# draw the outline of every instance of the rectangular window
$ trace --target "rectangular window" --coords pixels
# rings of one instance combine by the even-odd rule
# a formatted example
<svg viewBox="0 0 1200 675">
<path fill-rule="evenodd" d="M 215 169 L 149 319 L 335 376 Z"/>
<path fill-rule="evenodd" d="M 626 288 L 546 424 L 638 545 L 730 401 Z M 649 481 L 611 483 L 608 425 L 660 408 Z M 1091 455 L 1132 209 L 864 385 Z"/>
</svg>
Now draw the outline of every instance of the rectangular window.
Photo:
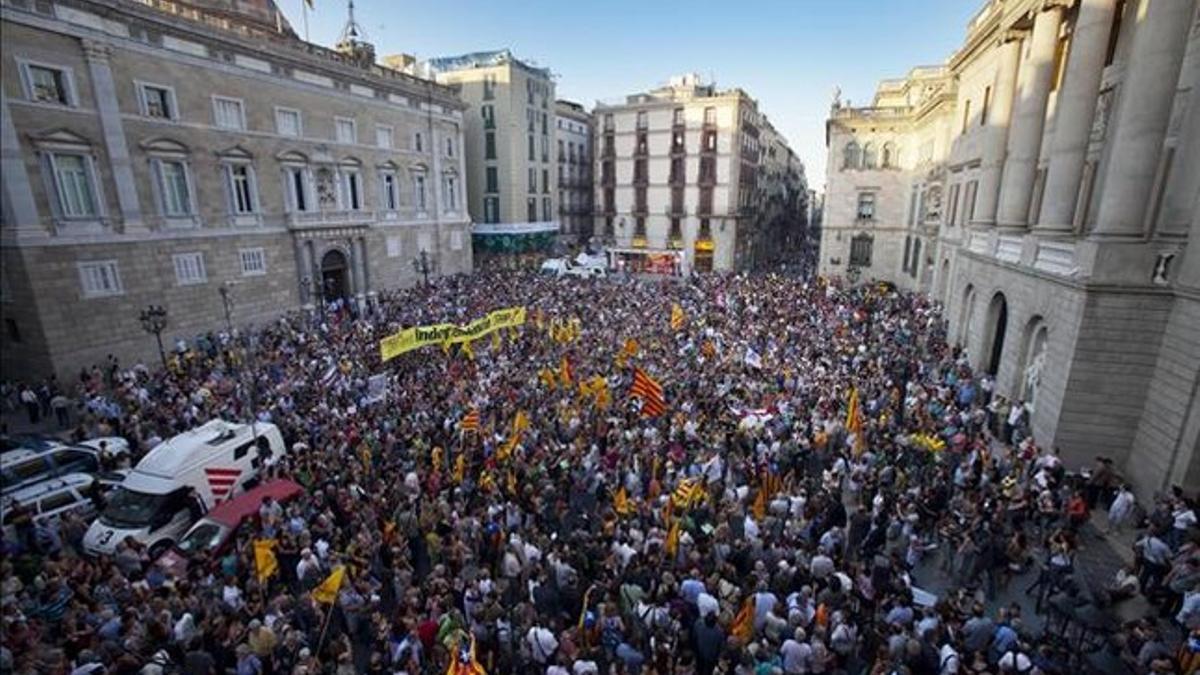
<svg viewBox="0 0 1200 675">
<path fill-rule="evenodd" d="M 275 112 L 276 130 L 278 134 L 291 137 L 300 137 L 302 134 L 302 124 L 300 111 L 293 109 L 276 107 Z"/>
<path fill-rule="evenodd" d="M 548 135 L 548 115 L 544 111 L 541 115 L 541 133 L 544 135 Z"/>
<path fill-rule="evenodd" d="M 266 274 L 266 261 L 265 250 L 262 248 L 251 248 L 249 249 L 242 249 L 239 251 L 241 266 L 241 272 L 242 276 L 257 276 Z"/>
<path fill-rule="evenodd" d="M 991 98 L 991 86 L 984 87 L 985 88 L 980 115 L 980 126 L 986 125 L 990 108 Z"/>
<path fill-rule="evenodd" d="M 531 167 L 527 169 L 527 184 L 528 192 L 533 193 L 537 193 L 537 173 L 536 169 Z"/>
<path fill-rule="evenodd" d="M 381 185 L 380 193 L 381 199 L 381 205 L 385 210 L 396 211 L 399 207 L 399 198 L 397 182 L 395 173 L 390 172 L 385 172 L 380 175 Z"/>
<path fill-rule="evenodd" d="M 707 152 L 715 152 L 717 149 L 717 135 L 715 131 L 706 131 L 704 134 L 702 149 Z"/>
<path fill-rule="evenodd" d="M 965 102 L 963 113 L 961 129 L 961 133 L 966 133 L 969 123 L 971 108 L 971 102 L 968 98 Z"/>
<path fill-rule="evenodd" d="M 978 184 L 978 180 L 972 180 L 967 183 L 965 191 L 964 202 L 964 221 L 969 224 L 974 216 L 975 207 Z"/>
<path fill-rule="evenodd" d="M 636 124 L 637 129 L 643 129 L 647 128 L 648 124 L 648 113 L 645 111 L 637 111 Z"/>
<path fill-rule="evenodd" d="M 213 96 L 214 116 L 214 125 L 220 129 L 244 130 L 245 126 L 243 103 L 241 99 L 218 96 Z"/>
<path fill-rule="evenodd" d="M 536 118 L 537 114 L 535 110 L 531 109 L 526 109 L 527 125 L 527 131 L 533 133 L 536 129 Z"/>
<path fill-rule="evenodd" d="M 89 158 L 83 155 L 54 153 L 50 155 L 53 176 L 61 215 L 66 218 L 95 218 L 98 214 L 98 206 L 92 172 Z"/>
<path fill-rule="evenodd" d="M 446 157 L 453 158 L 454 156 L 454 140 L 451 138 L 446 138 Z"/>
<path fill-rule="evenodd" d="M 362 196 L 362 190 L 360 174 L 356 171 L 352 171 L 342 170 L 343 207 L 349 210 L 361 210 L 363 203 Z"/>
<path fill-rule="evenodd" d="M 552 201 L 550 197 L 544 197 L 542 201 L 542 220 L 547 222 L 552 220 Z"/>
<path fill-rule="evenodd" d="M 704 125 L 715 125 L 717 121 L 716 116 L 716 107 L 704 107 L 703 119 Z"/>
<path fill-rule="evenodd" d="M 527 197 L 527 222 L 535 222 L 537 219 L 537 201 L 535 197 Z"/>
<path fill-rule="evenodd" d="M 494 160 L 497 158 L 495 133 L 490 131 L 485 133 L 485 159 Z"/>
<path fill-rule="evenodd" d="M 548 137 L 543 136 L 541 140 L 541 162 L 549 162 L 549 141 Z"/>
<path fill-rule="evenodd" d="M 335 140 L 340 143 L 348 144 L 352 144 L 356 143 L 356 124 L 355 120 L 347 118 L 335 118 Z"/>
<path fill-rule="evenodd" d="M 484 223 L 499 223 L 499 197 L 484 197 Z"/>
<path fill-rule="evenodd" d="M 491 74 L 484 76 L 483 85 L 483 98 L 487 101 L 495 98 L 495 92 L 496 76 Z"/>
<path fill-rule="evenodd" d="M 857 220 L 873 220 L 875 213 L 875 194 L 872 192 L 860 192 L 858 195 L 857 212 Z"/>
<path fill-rule="evenodd" d="M 142 114 L 147 117 L 170 120 L 176 119 L 177 113 L 174 92 L 170 87 L 145 83 L 139 83 L 138 90 L 141 109 Z"/>
<path fill-rule="evenodd" d="M 117 260 L 107 260 L 105 261 L 91 261 L 78 263 L 82 292 L 84 297 L 88 298 L 121 295 L 123 291 Z"/>
<path fill-rule="evenodd" d="M 557 154 L 557 158 L 560 163 L 566 160 L 565 145 L 564 141 L 560 138 L 557 142 L 558 151 Z"/>
<path fill-rule="evenodd" d="M 958 209 L 960 185 L 956 184 L 950 187 L 946 222 L 951 226 L 958 224 Z"/>
<path fill-rule="evenodd" d="M 445 198 L 447 210 L 454 211 L 457 207 L 457 181 L 455 176 L 448 174 L 445 178 Z"/>
<path fill-rule="evenodd" d="M 413 149 L 417 152 L 423 152 L 423 138 L 421 132 L 416 132 L 413 137 Z"/>
<path fill-rule="evenodd" d="M 549 178 L 549 171 L 546 169 L 542 169 L 542 189 L 543 193 L 547 193 L 550 191 Z"/>
<path fill-rule="evenodd" d="M 869 236 L 855 236 L 851 242 L 851 248 L 849 265 L 857 267 L 869 267 L 871 264 L 873 243 L 873 239 Z"/>
<path fill-rule="evenodd" d="M 685 123 L 684 112 L 684 108 L 675 108 L 673 112 L 673 126 L 683 126 Z"/>
<path fill-rule="evenodd" d="M 614 130 L 614 119 L 613 114 L 609 113 L 604 114 L 603 127 L 604 131 L 610 131 Z"/>
<path fill-rule="evenodd" d="M 157 169 L 162 207 L 162 215 L 169 217 L 190 216 L 193 212 L 187 168 L 181 160 L 152 160 Z"/>
<path fill-rule="evenodd" d="M 376 125 L 376 145 L 381 148 L 390 149 L 393 147 L 393 127 L 385 125 Z"/>
<path fill-rule="evenodd" d="M 294 212 L 306 212 L 310 210 L 310 203 L 306 168 L 298 166 L 291 166 L 284 169 L 285 180 L 291 207 Z"/>
<path fill-rule="evenodd" d="M 253 170 L 248 164 L 232 164 L 226 166 L 226 171 L 231 202 L 232 212 L 239 215 L 254 214 L 257 210 Z"/>
<path fill-rule="evenodd" d="M 177 286 L 200 284 L 207 281 L 203 253 L 199 252 L 172 255 Z"/>
<path fill-rule="evenodd" d="M 74 97 L 72 76 L 68 69 L 42 64 L 37 64 L 21 62 L 21 66 L 25 88 L 26 97 L 32 101 L 64 105 L 74 105 Z"/>
<path fill-rule="evenodd" d="M 491 129 L 495 128 L 494 109 L 494 105 L 489 104 L 481 106 L 481 114 L 485 130 L 486 129 Z"/>
<path fill-rule="evenodd" d="M 528 139 L 528 160 L 533 162 L 536 158 L 536 150 L 534 136 L 529 134 Z"/>
<path fill-rule="evenodd" d="M 485 191 L 488 193 L 498 193 L 498 171 L 497 167 L 486 167 L 485 172 Z"/>
<path fill-rule="evenodd" d="M 413 178 L 414 184 L 414 201 L 418 211 L 426 211 L 426 192 L 425 177 L 423 173 L 416 173 Z"/>
</svg>

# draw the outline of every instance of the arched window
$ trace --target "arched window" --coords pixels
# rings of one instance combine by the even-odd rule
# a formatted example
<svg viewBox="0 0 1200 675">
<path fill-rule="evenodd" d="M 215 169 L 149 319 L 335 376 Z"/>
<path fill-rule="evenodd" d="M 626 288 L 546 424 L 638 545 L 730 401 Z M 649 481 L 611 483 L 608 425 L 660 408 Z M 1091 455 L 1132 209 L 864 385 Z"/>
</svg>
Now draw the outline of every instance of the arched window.
<svg viewBox="0 0 1200 675">
<path fill-rule="evenodd" d="M 897 168 L 897 160 L 895 146 L 892 142 L 888 142 L 883 145 L 881 160 L 881 168 L 888 169 L 893 168 Z"/>
<path fill-rule="evenodd" d="M 877 149 L 874 143 L 867 142 L 863 147 L 862 156 L 862 168 L 867 169 L 876 169 L 877 153 Z"/>
<path fill-rule="evenodd" d="M 843 169 L 858 169 L 861 157 L 859 145 L 855 141 L 851 140 L 844 148 L 843 155 L 844 153 Z"/>
</svg>

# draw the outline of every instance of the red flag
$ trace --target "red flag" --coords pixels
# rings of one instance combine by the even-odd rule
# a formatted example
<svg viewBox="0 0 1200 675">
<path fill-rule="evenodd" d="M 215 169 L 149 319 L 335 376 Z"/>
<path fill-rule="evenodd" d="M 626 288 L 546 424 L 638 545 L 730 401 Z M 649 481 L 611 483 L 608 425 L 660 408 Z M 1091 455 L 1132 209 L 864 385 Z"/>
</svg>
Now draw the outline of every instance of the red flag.
<svg viewBox="0 0 1200 675">
<path fill-rule="evenodd" d="M 629 395 L 642 399 L 642 415 L 647 416 L 658 416 L 666 413 L 666 404 L 661 384 L 655 380 L 640 368 L 635 368 L 633 381 Z"/>
</svg>

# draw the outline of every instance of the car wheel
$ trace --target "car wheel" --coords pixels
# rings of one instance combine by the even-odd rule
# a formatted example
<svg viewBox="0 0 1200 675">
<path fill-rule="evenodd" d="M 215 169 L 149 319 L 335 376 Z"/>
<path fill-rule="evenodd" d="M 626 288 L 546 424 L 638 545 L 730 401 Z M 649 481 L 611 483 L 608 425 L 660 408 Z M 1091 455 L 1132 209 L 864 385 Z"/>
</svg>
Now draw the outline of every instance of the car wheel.
<svg viewBox="0 0 1200 675">
<path fill-rule="evenodd" d="M 171 547 L 173 543 L 173 541 L 169 539 L 165 539 L 157 542 L 150 547 L 149 552 L 149 556 L 152 561 L 157 559 Z"/>
</svg>

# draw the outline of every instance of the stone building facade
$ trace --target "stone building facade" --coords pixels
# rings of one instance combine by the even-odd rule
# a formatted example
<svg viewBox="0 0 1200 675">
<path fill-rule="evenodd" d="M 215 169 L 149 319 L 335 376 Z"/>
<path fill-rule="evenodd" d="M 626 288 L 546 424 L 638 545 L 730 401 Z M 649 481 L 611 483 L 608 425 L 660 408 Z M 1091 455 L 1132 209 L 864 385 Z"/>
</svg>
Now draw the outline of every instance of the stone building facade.
<svg viewBox="0 0 1200 675">
<path fill-rule="evenodd" d="M 471 173 L 468 177 L 468 209 L 476 225 L 473 231 L 480 254 L 507 253 L 548 246 L 559 230 L 557 173 L 555 154 L 555 83 L 549 71 L 516 58 L 508 49 L 431 59 L 422 66 L 441 83 L 452 88 L 466 105 L 465 126 L 467 164 Z"/>
<path fill-rule="evenodd" d="M 349 33 L 336 51 L 299 41 L 270 2 L 248 3 L 243 15 L 228 11 L 227 3 L 93 0 L 5 1 L 1 4 L 3 217 L 0 240 L 3 268 L 1 352 L 5 377 L 68 376 L 113 354 L 124 363 L 157 358 L 153 338 L 144 332 L 137 317 L 148 304 L 168 309 L 167 342 L 224 326 L 223 288 L 229 289 L 234 324 L 262 323 L 278 313 L 338 298 L 365 309 L 380 291 L 411 284 L 420 277 L 412 262 L 423 249 L 435 275 L 471 271 L 470 226 L 464 199 L 463 106 L 448 88 L 376 65 L 372 48 Z"/>
<path fill-rule="evenodd" d="M 555 102 L 558 173 L 557 171 L 560 237 L 568 243 L 584 243 L 592 234 L 592 197 L 594 189 L 592 167 L 593 146 L 594 142 L 592 117 L 580 104 L 560 99 Z"/>
<path fill-rule="evenodd" d="M 917 70 L 902 82 L 884 82 L 871 108 L 834 107 L 828 125 L 830 161 L 820 267 L 827 274 L 845 274 L 855 255 L 844 240 L 874 241 L 860 274 L 931 292 L 945 306 L 952 338 L 966 348 L 973 365 L 996 376 L 997 393 L 1030 404 L 1032 433 L 1041 444 L 1058 447 L 1072 469 L 1090 464 L 1096 455 L 1111 457 L 1124 476 L 1146 496 L 1171 485 L 1200 488 L 1200 106 L 1200 4 L 1170 0 L 993 0 L 970 21 L 965 42 L 942 67 Z M 900 156 L 886 181 L 859 154 L 873 134 L 892 133 Z M 875 186 L 876 223 L 864 223 L 855 210 L 867 182 Z M 934 83 L 928 97 L 892 97 L 893 90 L 926 90 L 920 78 L 927 72 Z"/>
<path fill-rule="evenodd" d="M 759 178 L 765 164 L 763 134 L 765 120 L 754 99 L 740 89 L 718 90 L 714 85 L 701 83 L 695 74 L 676 77 L 665 87 L 629 96 L 621 103 L 598 105 L 592 112 L 597 125 L 595 234 L 613 244 L 613 253 L 635 267 L 657 259 L 675 259 L 678 271 L 743 270 L 755 266 L 755 254 L 764 232 L 762 224 L 771 220 L 765 193 L 759 190 Z M 798 190 L 802 171 L 779 174 Z"/>
</svg>

